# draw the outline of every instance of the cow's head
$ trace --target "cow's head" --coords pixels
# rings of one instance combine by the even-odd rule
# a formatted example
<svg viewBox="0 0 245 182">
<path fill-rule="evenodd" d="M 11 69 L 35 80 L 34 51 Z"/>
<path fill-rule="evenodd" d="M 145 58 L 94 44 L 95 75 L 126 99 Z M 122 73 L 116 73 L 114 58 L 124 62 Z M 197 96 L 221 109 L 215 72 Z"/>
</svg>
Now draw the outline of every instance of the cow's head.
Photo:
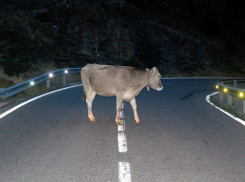
<svg viewBox="0 0 245 182">
<path fill-rule="evenodd" d="M 158 91 L 161 91 L 163 88 L 161 81 L 161 76 L 156 67 L 151 68 L 153 69 L 148 70 L 149 72 L 149 84 L 148 82 L 149 87 Z"/>
</svg>

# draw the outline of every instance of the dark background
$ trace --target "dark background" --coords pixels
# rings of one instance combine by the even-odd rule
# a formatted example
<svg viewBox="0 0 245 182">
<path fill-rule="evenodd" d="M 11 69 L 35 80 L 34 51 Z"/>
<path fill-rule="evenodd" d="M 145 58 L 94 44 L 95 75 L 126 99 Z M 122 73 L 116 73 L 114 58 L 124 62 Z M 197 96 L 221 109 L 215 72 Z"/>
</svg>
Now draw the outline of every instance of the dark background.
<svg viewBox="0 0 245 182">
<path fill-rule="evenodd" d="M 157 66 L 164 76 L 242 76 L 245 68 L 244 44 L 245 36 L 244 8 L 241 1 L 213 0 L 200 1 L 194 0 L 187 0 L 183 1 L 177 0 L 143 0 L 139 1 L 125 0 L 85 0 L 81 1 L 75 0 L 0 0 L 0 67 L 8 76 L 23 75 L 27 78 L 35 75 L 41 64 L 53 64 L 56 68 L 73 67 L 82 67 L 87 63 L 126 65 L 142 68 Z"/>
</svg>

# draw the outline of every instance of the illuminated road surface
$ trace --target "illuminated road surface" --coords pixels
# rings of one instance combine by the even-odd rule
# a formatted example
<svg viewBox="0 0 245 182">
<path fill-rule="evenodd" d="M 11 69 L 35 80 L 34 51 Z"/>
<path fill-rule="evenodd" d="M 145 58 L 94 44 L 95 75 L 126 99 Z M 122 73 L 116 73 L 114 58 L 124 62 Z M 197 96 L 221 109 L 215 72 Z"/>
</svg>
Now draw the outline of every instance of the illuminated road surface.
<svg viewBox="0 0 245 182">
<path fill-rule="evenodd" d="M 133 115 L 133 111 L 129 103 L 125 103 L 121 116 L 125 123 L 123 127 L 117 127 L 114 120 L 116 115 L 116 97 L 108 98 L 96 96 L 93 105 L 93 111 L 97 122 L 94 124 L 90 123 L 87 117 L 87 106 L 82 101 L 82 87 L 76 87 L 49 95 L 34 101 L 18 109 L 0 120 L 0 181 L 14 182 L 39 181 L 58 181 L 62 182 L 79 181 L 87 182 L 91 181 L 106 182 L 125 181 L 140 182 L 150 181 L 157 182 L 170 181 L 201 181 L 205 182 L 220 181 L 244 181 L 245 177 L 244 169 L 245 159 L 245 127 L 213 107 L 205 101 L 206 96 L 214 91 L 214 86 L 217 80 L 211 79 L 163 79 L 164 90 L 160 92 L 152 90 L 148 93 L 145 88 L 137 98 L 138 112 L 142 124 L 136 126 Z"/>
</svg>

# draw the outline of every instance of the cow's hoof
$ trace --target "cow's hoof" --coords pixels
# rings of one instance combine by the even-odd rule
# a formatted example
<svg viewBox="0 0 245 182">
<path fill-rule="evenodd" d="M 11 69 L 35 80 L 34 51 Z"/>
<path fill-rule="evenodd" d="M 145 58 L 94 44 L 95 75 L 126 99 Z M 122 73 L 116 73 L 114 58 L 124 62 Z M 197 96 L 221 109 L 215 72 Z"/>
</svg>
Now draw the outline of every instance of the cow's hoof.
<svg viewBox="0 0 245 182">
<path fill-rule="evenodd" d="M 141 124 L 140 121 L 136 121 L 136 124 L 139 125 Z"/>
<path fill-rule="evenodd" d="M 90 119 L 91 124 L 92 123 L 96 123 L 96 120 L 94 119 Z"/>
<path fill-rule="evenodd" d="M 116 122 L 117 125 L 122 125 L 122 123 L 120 122 Z"/>
</svg>

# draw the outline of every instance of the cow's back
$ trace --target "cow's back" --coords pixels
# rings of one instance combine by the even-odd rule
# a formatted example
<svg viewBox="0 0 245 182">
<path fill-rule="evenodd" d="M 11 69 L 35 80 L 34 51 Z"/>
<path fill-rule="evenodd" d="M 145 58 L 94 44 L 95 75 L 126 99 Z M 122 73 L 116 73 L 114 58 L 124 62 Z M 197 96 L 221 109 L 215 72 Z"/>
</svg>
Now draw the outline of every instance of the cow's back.
<svg viewBox="0 0 245 182">
<path fill-rule="evenodd" d="M 135 68 L 122 66 L 103 65 L 93 64 L 88 64 L 82 69 L 81 73 L 82 79 L 84 86 L 85 89 L 92 89 L 98 94 L 102 96 L 114 96 L 120 93 L 126 92 L 126 91 L 131 89 L 132 88 L 139 87 L 141 80 L 143 80 L 142 75 L 145 74 L 145 70 L 135 70 Z M 140 90 L 142 89 L 141 87 Z"/>
</svg>

